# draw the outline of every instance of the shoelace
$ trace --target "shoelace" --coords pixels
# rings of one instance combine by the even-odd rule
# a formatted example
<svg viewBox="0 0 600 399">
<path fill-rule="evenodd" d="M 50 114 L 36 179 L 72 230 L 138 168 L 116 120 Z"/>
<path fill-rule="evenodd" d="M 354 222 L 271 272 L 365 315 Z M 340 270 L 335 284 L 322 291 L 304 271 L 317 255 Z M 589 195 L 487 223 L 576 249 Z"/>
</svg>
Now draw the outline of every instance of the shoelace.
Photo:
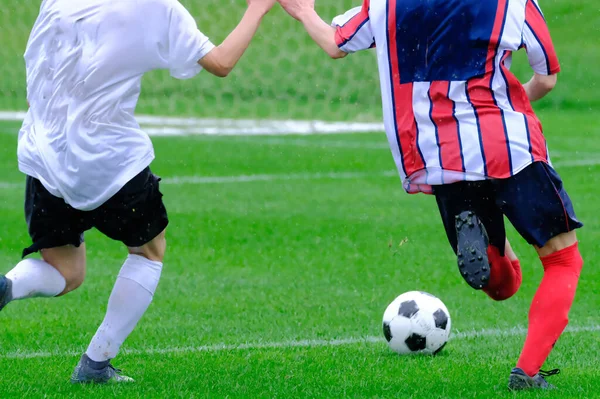
<svg viewBox="0 0 600 399">
<path fill-rule="evenodd" d="M 539 372 L 540 376 L 545 377 L 553 376 L 556 375 L 560 374 L 560 369 L 553 369 L 548 371 L 540 370 Z"/>
<path fill-rule="evenodd" d="M 109 363 L 108 367 L 113 370 L 116 374 L 121 374 L 123 370 L 115 368 L 112 364 Z"/>
</svg>

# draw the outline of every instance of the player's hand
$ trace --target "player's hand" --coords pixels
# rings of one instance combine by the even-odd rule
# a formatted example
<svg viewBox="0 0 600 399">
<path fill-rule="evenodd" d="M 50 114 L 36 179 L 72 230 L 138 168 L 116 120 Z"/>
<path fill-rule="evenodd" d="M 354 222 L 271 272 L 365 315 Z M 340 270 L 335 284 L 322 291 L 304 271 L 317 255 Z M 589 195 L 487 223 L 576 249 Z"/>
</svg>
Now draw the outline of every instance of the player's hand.
<svg viewBox="0 0 600 399">
<path fill-rule="evenodd" d="M 288 14 L 299 21 L 304 13 L 314 11 L 314 0 L 277 0 Z"/>
<path fill-rule="evenodd" d="M 275 4 L 276 0 L 247 0 L 249 10 L 250 9 L 255 9 L 259 11 L 263 14 L 267 14 Z"/>
</svg>

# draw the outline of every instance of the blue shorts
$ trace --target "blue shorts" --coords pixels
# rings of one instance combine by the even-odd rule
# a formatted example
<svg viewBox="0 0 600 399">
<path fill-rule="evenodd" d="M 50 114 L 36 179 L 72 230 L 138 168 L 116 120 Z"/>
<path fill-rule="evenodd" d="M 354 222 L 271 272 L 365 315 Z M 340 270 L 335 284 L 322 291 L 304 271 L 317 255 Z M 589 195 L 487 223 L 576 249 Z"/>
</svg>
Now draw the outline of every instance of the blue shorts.
<svg viewBox="0 0 600 399">
<path fill-rule="evenodd" d="M 452 247 L 456 253 L 457 241 L 455 226 L 455 216 L 464 211 L 473 211 L 485 226 L 491 243 L 504 253 L 506 235 L 504 223 L 504 215 L 529 244 L 542 247 L 555 236 L 583 227 L 583 225 L 576 217 L 572 203 L 557 172 L 549 165 L 543 162 L 535 162 L 511 178 L 470 182 L 466 181 L 445 185 L 434 186 L 434 192 L 447 235 Z"/>
</svg>

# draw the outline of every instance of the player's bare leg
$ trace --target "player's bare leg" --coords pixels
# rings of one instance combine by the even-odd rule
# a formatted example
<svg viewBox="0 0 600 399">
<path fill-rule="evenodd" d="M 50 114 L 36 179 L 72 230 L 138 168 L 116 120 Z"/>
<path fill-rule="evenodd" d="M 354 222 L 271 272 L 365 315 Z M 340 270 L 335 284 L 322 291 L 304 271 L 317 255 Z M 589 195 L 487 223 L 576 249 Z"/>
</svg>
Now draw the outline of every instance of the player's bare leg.
<svg viewBox="0 0 600 399">
<path fill-rule="evenodd" d="M 54 297 L 64 295 L 78 288 L 84 282 L 86 267 L 86 255 L 85 244 L 83 243 L 78 247 L 70 245 L 41 250 L 43 260 L 35 259 L 25 259 L 20 262 L 5 276 L 0 276 L 0 310 L 11 301 L 39 297 Z"/>
<path fill-rule="evenodd" d="M 149 243 L 139 248 L 129 248 L 129 255 L 118 276 L 109 300 L 105 318 L 92 340 L 86 352 L 82 357 L 73 374 L 71 381 L 75 383 L 82 383 L 129 382 L 134 380 L 120 374 L 120 370 L 115 369 L 110 362 L 118 353 L 122 344 L 133 330 L 151 303 L 162 272 L 162 262 L 166 248 L 165 232 L 164 231 Z"/>
<path fill-rule="evenodd" d="M 558 369 L 547 373 L 540 369 L 552 350 L 556 342 L 568 324 L 568 315 L 574 299 L 583 263 L 578 247 L 576 233 L 572 231 L 557 236 L 552 239 L 542 248 L 536 248 L 544 268 L 544 277 L 534 297 L 529 314 L 529 324 L 527 338 L 516 368 L 512 371 L 509 381 L 509 388 L 515 390 L 535 388 L 552 388 L 543 378 L 547 375 L 558 374 Z"/>
</svg>

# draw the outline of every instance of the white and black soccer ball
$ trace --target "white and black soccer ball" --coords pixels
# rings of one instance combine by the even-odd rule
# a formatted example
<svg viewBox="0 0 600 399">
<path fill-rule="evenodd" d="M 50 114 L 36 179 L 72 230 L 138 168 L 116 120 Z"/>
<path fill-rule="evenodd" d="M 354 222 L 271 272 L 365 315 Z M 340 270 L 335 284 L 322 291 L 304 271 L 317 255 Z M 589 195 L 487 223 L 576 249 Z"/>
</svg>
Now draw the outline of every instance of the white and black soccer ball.
<svg viewBox="0 0 600 399">
<path fill-rule="evenodd" d="M 417 291 L 411 291 L 398 296 L 387 308 L 383 317 L 383 333 L 391 349 L 399 354 L 436 354 L 443 349 L 449 338 L 451 327 L 451 318 L 447 308 L 440 299 L 428 293 Z"/>
</svg>

